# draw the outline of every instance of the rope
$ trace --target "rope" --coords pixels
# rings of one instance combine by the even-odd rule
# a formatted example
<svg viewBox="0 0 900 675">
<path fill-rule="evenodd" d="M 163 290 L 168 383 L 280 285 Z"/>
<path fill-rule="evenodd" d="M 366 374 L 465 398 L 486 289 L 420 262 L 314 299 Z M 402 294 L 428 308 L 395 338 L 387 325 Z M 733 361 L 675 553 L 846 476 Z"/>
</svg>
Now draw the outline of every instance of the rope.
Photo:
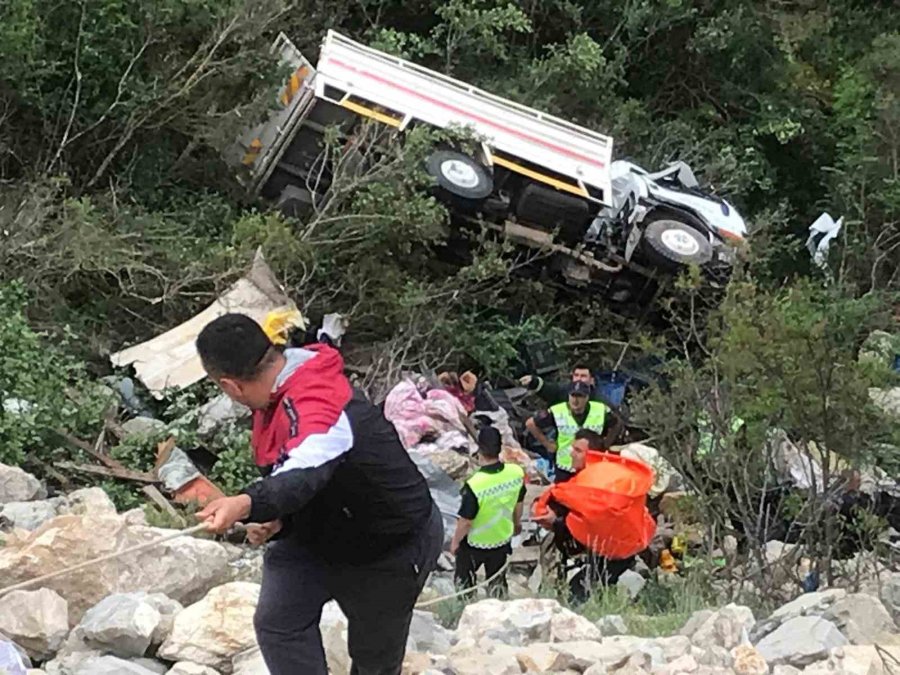
<svg viewBox="0 0 900 675">
<path fill-rule="evenodd" d="M 443 596 L 430 600 L 418 603 L 415 606 L 416 609 L 427 607 L 452 599 L 464 596 L 481 588 L 488 585 L 503 574 L 508 569 L 510 562 L 508 558 L 503 566 L 493 575 L 489 578 L 472 586 L 448 595 Z"/>
<path fill-rule="evenodd" d="M 177 538 L 190 535 L 206 530 L 206 524 L 202 523 L 149 542 L 130 547 L 121 551 L 99 557 L 23 582 L 9 586 L 0 589 L 0 597 L 12 592 L 26 588 L 38 583 L 50 580 L 74 572 L 133 553 L 148 549 Z"/>
</svg>

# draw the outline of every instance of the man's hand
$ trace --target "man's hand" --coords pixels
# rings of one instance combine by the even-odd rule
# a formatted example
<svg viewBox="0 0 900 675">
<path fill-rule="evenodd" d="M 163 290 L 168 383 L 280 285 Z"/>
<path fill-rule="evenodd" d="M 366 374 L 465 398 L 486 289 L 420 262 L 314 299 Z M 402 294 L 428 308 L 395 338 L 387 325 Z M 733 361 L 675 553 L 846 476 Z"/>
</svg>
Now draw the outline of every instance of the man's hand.
<svg viewBox="0 0 900 675">
<path fill-rule="evenodd" d="M 252 546 L 260 546 L 264 544 L 282 529 L 282 523 L 279 519 L 265 523 L 257 524 L 248 524 L 246 530 L 246 538 L 248 543 Z"/>
<path fill-rule="evenodd" d="M 534 515 L 531 520 L 536 523 L 541 527 L 547 530 L 551 530 L 557 519 L 557 514 L 551 510 L 547 510 L 547 513 L 539 515 Z"/>
<path fill-rule="evenodd" d="M 454 556 L 457 554 L 460 544 L 461 543 L 454 538 L 451 542 L 450 547 L 450 553 L 454 555 Z"/>
<path fill-rule="evenodd" d="M 218 534 L 222 534 L 231 528 L 235 523 L 248 517 L 251 510 L 251 499 L 249 495 L 243 494 L 232 497 L 227 497 L 214 500 L 205 506 L 197 515 L 198 520 L 205 521 L 208 531 Z"/>
<path fill-rule="evenodd" d="M 532 375 L 525 375 L 520 377 L 518 381 L 521 386 L 528 388 L 531 384 L 534 379 Z"/>
</svg>

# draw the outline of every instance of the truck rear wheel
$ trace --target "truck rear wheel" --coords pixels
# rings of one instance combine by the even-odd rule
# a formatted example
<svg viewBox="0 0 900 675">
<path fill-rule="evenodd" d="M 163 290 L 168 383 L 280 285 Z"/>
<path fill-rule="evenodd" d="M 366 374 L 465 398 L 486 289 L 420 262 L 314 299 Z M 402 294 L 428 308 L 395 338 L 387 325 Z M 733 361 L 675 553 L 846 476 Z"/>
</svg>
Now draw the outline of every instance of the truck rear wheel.
<svg viewBox="0 0 900 675">
<path fill-rule="evenodd" d="M 648 258 L 656 265 L 670 270 L 689 265 L 706 265 L 712 258 L 712 246 L 699 230 L 683 222 L 665 218 L 661 218 L 646 225 L 642 238 L 643 249 Z"/>
<path fill-rule="evenodd" d="M 477 206 L 493 192 L 493 180 L 485 168 L 475 160 L 462 153 L 449 150 L 441 150 L 433 153 L 426 161 L 426 171 L 437 180 L 438 191 L 449 198 L 454 205 L 462 205 Z"/>
</svg>

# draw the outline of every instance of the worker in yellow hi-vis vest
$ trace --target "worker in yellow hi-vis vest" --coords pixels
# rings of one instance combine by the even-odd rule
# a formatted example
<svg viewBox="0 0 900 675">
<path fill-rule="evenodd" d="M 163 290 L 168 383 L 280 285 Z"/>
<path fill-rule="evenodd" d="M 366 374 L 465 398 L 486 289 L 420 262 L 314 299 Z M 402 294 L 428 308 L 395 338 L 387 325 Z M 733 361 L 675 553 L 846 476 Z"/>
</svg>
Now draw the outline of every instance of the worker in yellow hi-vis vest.
<svg viewBox="0 0 900 675">
<path fill-rule="evenodd" d="M 451 544 L 451 551 L 456 557 L 456 584 L 464 589 L 474 586 L 478 569 L 484 566 L 486 578 L 497 577 L 489 584 L 488 593 L 496 597 L 504 597 L 508 591 L 505 571 L 499 575 L 511 551 L 511 538 L 521 531 L 521 521 L 525 489 L 523 468 L 514 464 L 500 462 L 501 436 L 498 430 L 492 427 L 484 427 L 478 434 L 479 449 L 478 456 L 481 467 L 467 480 L 462 489 L 462 498 L 457 525 Z"/>
<path fill-rule="evenodd" d="M 568 400 L 551 406 L 543 418 L 532 417 L 527 420 L 526 427 L 529 431 L 555 460 L 555 482 L 565 482 L 575 474 L 572 461 L 572 446 L 575 440 L 575 434 L 583 428 L 604 435 L 604 450 L 610 446 L 612 433 L 607 406 L 602 402 L 588 400 L 591 393 L 590 386 L 583 382 L 573 382 L 570 386 Z M 556 440 L 551 440 L 544 431 L 548 425 L 556 429 Z"/>
</svg>

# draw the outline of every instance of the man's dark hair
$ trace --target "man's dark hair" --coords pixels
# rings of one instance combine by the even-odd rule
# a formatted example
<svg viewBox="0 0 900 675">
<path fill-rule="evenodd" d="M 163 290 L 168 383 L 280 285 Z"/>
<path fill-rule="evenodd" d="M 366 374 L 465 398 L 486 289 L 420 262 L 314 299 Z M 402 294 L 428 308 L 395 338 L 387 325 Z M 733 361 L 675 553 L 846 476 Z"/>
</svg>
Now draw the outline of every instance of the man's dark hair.
<svg viewBox="0 0 900 675">
<path fill-rule="evenodd" d="M 575 440 L 583 440 L 587 441 L 589 448 L 593 450 L 599 450 L 604 449 L 605 445 L 603 436 L 597 432 L 589 429 L 582 428 L 577 431 L 575 435 Z"/>
<path fill-rule="evenodd" d="M 573 373 L 577 370 L 588 370 L 593 376 L 593 372 L 590 366 L 583 362 L 578 362 L 572 367 L 571 372 Z"/>
<path fill-rule="evenodd" d="M 208 373 L 217 377 L 228 377 L 244 380 L 253 380 L 267 361 L 267 357 L 274 353 L 274 346 L 258 323 L 246 315 L 232 313 L 221 316 L 214 320 L 202 330 L 196 341 L 196 347 L 205 368 Z"/>
<path fill-rule="evenodd" d="M 486 426 L 479 431 L 478 440 L 479 451 L 482 456 L 491 459 L 499 458 L 502 449 L 501 436 L 500 432 L 495 428 L 491 426 Z"/>
</svg>

